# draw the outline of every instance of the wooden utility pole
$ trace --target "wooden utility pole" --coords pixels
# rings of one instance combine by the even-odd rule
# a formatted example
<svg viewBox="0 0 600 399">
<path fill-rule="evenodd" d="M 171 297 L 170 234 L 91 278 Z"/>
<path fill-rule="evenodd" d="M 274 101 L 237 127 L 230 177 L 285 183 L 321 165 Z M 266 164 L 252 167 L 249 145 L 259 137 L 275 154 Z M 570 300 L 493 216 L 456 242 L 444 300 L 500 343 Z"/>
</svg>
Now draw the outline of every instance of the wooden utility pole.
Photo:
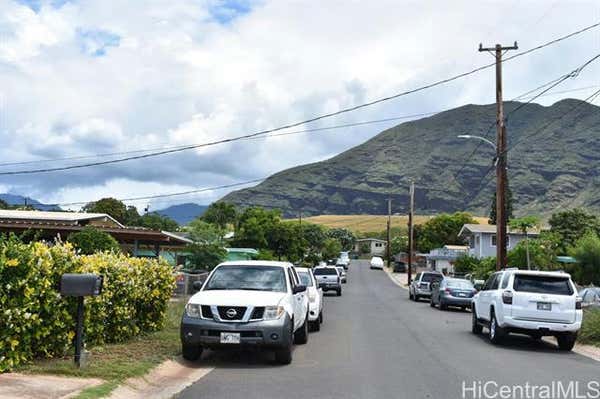
<svg viewBox="0 0 600 399">
<path fill-rule="evenodd" d="M 387 230 L 387 237 L 386 250 L 387 264 L 388 268 L 390 267 L 391 263 L 391 198 L 388 198 L 387 203 L 388 201 L 388 209 Z"/>
<path fill-rule="evenodd" d="M 410 286 L 412 279 L 412 267 L 413 249 L 414 245 L 413 240 L 413 224 L 414 202 L 414 183 L 415 182 L 411 181 L 410 188 L 410 200 L 408 220 L 408 270 L 407 281 Z"/>
<path fill-rule="evenodd" d="M 480 43 L 479 51 L 494 52 L 496 63 L 496 94 L 497 116 L 496 122 L 497 128 L 496 159 L 496 266 L 496 270 L 500 270 L 506 266 L 507 254 L 507 222 L 506 191 L 507 191 L 506 132 L 505 121 L 503 107 L 502 84 L 502 59 L 503 51 L 514 50 L 518 49 L 517 42 L 512 46 L 504 47 L 499 44 L 492 48 L 484 48 Z"/>
</svg>

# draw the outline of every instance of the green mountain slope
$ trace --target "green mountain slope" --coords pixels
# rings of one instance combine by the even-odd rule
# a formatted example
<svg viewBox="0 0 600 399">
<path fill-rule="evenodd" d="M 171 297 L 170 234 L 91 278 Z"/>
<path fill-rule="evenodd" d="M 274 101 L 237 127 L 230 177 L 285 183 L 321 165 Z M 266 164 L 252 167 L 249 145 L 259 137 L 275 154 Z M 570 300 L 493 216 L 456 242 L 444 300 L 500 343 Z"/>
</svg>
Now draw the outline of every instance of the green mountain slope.
<svg viewBox="0 0 600 399">
<path fill-rule="evenodd" d="M 480 141 L 459 139 L 458 134 L 485 135 L 495 141 L 495 104 L 489 105 L 467 105 L 426 118 L 405 123 L 384 131 L 366 142 L 325 161 L 296 167 L 275 174 L 256 187 L 240 190 L 226 195 L 223 200 L 245 206 L 252 204 L 283 208 L 288 216 L 302 209 L 303 214 L 383 214 L 387 212 L 386 198 L 393 198 L 393 212 L 405 213 L 408 207 L 408 184 L 413 178 L 416 185 L 416 211 L 420 214 L 466 210 L 480 214 L 487 214 L 495 185 L 495 174 L 493 170 L 484 178 L 493 161 L 494 151 L 490 145 L 482 144 L 469 159 Z M 520 103 L 508 101 L 505 105 L 509 147 L 515 144 L 508 154 L 509 170 L 509 183 L 513 192 L 516 214 L 531 213 L 546 214 L 560 207 L 583 206 L 600 210 L 600 185 L 598 181 L 600 164 L 600 107 L 567 98 L 548 107 L 531 104 L 511 114 Z"/>
</svg>

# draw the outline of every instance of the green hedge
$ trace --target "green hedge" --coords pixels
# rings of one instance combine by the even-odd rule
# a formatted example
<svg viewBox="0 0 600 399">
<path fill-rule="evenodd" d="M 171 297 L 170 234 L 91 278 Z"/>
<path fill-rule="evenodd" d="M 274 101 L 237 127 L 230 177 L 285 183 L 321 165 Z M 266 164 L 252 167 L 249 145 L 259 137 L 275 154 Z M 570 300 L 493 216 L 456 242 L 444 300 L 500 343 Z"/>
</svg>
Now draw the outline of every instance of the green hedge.
<svg viewBox="0 0 600 399">
<path fill-rule="evenodd" d="M 48 357 L 64 355 L 73 345 L 76 303 L 74 298 L 62 298 L 57 290 L 60 277 L 63 273 L 95 273 L 104 275 L 104 290 L 101 296 L 86 298 L 86 323 L 85 328 L 86 344 L 91 345 L 124 341 L 139 334 L 157 330 L 162 327 L 167 307 L 174 285 L 172 269 L 166 262 L 139 258 L 132 258 L 122 254 L 102 253 L 85 256 L 77 255 L 69 243 L 48 246 L 39 242 L 25 244 L 16 239 L 0 240 L 0 372 L 7 371 L 22 363 L 38 357 Z"/>
</svg>

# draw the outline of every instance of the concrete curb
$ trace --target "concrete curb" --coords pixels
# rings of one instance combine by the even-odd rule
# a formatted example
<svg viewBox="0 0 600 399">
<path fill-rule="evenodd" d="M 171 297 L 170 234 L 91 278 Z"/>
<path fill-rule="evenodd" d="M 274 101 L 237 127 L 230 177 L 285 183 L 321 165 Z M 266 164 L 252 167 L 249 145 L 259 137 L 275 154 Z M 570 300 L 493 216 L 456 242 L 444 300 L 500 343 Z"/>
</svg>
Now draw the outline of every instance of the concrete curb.
<svg viewBox="0 0 600 399">
<path fill-rule="evenodd" d="M 408 288 L 403 282 L 399 281 L 389 269 L 384 267 L 384 270 L 385 272 L 392 281 L 392 282 L 398 286 L 403 289 L 408 290 Z"/>
<path fill-rule="evenodd" d="M 193 363 L 180 359 L 175 360 L 168 360 L 162 363 L 143 377 L 131 378 L 127 380 L 113 391 L 109 397 L 111 399 L 146 399 L 150 398 L 157 399 L 165 399 L 170 398 L 202 378 L 215 368 L 199 367 Z"/>
</svg>

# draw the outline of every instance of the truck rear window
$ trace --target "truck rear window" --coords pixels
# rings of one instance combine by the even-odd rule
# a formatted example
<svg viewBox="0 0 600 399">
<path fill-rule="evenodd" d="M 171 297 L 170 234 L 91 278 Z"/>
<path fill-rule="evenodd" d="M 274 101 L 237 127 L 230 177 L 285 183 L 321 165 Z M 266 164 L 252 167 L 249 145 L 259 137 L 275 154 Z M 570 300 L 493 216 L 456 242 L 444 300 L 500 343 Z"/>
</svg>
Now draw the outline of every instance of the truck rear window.
<svg viewBox="0 0 600 399">
<path fill-rule="evenodd" d="M 338 273 L 336 269 L 334 268 L 315 268 L 314 270 L 313 268 L 313 273 L 315 276 L 318 275 L 337 275 Z"/>
<path fill-rule="evenodd" d="M 568 278 L 531 275 L 523 275 L 515 274 L 513 286 L 514 291 L 536 293 L 558 295 L 572 295 L 574 291 Z"/>
</svg>

